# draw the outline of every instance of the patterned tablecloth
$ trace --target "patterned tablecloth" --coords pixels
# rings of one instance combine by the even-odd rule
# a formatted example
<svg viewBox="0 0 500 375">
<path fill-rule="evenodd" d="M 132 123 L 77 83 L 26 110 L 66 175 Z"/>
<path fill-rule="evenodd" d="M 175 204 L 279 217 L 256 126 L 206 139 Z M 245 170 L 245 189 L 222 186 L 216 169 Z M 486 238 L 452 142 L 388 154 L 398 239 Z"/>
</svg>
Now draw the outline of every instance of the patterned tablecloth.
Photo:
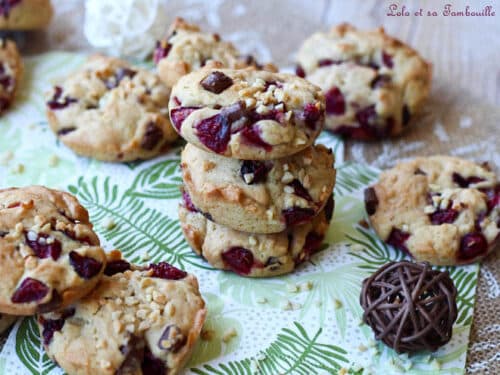
<svg viewBox="0 0 500 375">
<path fill-rule="evenodd" d="M 165 157 L 142 163 L 117 166 L 75 157 L 71 152 L 56 142 L 45 123 L 42 93 L 57 77 L 61 77 L 81 62 L 82 56 L 70 54 L 52 54 L 30 59 L 26 65 L 26 80 L 15 108 L 1 120 L 0 155 L 12 149 L 14 158 L 0 167 L 0 187 L 38 183 L 70 190 L 88 207 L 97 229 L 108 249 L 119 245 L 131 259 L 142 261 L 146 251 L 151 260 L 164 258 L 197 273 L 210 310 L 207 328 L 216 332 L 214 341 L 200 343 L 189 367 L 198 373 L 233 373 L 257 366 L 272 374 L 275 367 L 284 372 L 293 368 L 307 372 L 318 365 L 324 369 L 351 368 L 354 372 L 362 366 L 380 369 L 404 370 L 410 366 L 410 361 L 371 341 L 369 328 L 358 325 L 360 312 L 357 300 L 361 280 L 378 265 L 400 256 L 379 242 L 371 232 L 355 225 L 363 214 L 359 191 L 375 179 L 379 169 L 386 168 L 407 157 L 440 153 L 466 157 L 480 161 L 487 160 L 500 172 L 500 109 L 458 87 L 444 75 L 435 77 L 431 99 L 417 125 L 397 140 L 371 144 L 343 143 L 325 134 L 318 140 L 336 147 L 338 174 L 335 217 L 327 238 L 328 248 L 293 275 L 269 280 L 248 280 L 211 269 L 190 251 L 180 235 L 175 209 L 179 193 L 178 148 Z M 422 356 L 412 360 L 411 369 L 417 373 L 434 373 L 440 368 L 459 373 L 463 371 L 467 351 L 467 371 L 472 373 L 499 372 L 500 328 L 500 264 L 498 250 L 484 261 L 477 275 L 477 266 L 450 269 L 460 289 L 459 320 L 454 328 L 454 340 L 434 356 Z M 324 16 L 309 8 L 307 2 L 291 1 L 292 5 L 281 10 L 288 14 L 279 30 L 262 22 L 249 28 L 250 21 L 263 14 L 271 16 L 276 5 L 259 2 L 255 6 L 233 1 L 211 1 L 166 1 L 171 14 L 186 16 L 238 43 L 240 49 L 288 66 L 293 59 L 290 46 L 297 46 L 306 35 L 331 21 L 332 1 L 325 1 Z M 58 373 L 43 353 L 31 319 L 17 324 L 0 356 L 0 374 Z M 59 17 L 47 34 L 26 35 L 41 43 L 27 43 L 25 50 L 37 51 L 55 48 L 88 49 L 81 32 L 81 22 L 73 22 L 83 15 L 81 2 L 56 1 Z M 239 335 L 228 343 L 221 341 L 227 327 L 236 329 Z M 112 231 L 107 231 L 100 223 L 112 216 L 119 225 Z M 286 43 L 275 43 L 274 39 L 285 27 L 288 31 Z M 296 284 L 303 285 L 299 292 L 292 292 Z M 24 173 L 17 173 L 18 165 L 24 165 Z M 321 26 L 316 25 L 315 16 L 325 23 Z M 297 352 L 308 353 L 304 358 L 297 358 Z M 298 17 L 302 20 L 298 25 L 290 21 Z M 329 361 L 320 354 L 328 352 Z"/>
</svg>

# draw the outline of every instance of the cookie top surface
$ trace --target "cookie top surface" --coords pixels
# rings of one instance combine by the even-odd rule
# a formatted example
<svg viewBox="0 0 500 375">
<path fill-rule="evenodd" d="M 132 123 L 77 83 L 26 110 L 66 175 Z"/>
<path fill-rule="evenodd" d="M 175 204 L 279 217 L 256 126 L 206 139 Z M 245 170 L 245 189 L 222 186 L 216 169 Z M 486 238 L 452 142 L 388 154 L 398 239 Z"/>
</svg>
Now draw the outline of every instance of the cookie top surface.
<svg viewBox="0 0 500 375">
<path fill-rule="evenodd" d="M 332 193 L 335 182 L 334 156 L 330 150 L 321 145 L 316 145 L 290 157 L 272 161 L 243 161 L 224 157 L 201 150 L 188 143 L 181 154 L 181 166 L 185 187 L 191 197 L 194 204 L 202 211 L 211 215 L 215 222 L 240 231 L 255 233 L 279 233 L 289 227 L 310 221 L 323 207 Z"/>
<path fill-rule="evenodd" d="M 105 265 L 105 253 L 99 245 L 99 239 L 93 231 L 86 211 L 71 194 L 36 186 L 22 188 L 0 189 L 0 255 L 2 260 L 0 264 L 1 285 L 0 290 L 0 312 L 17 315 L 31 315 L 37 312 L 51 311 L 68 305 L 89 292 L 99 280 Z"/>
<path fill-rule="evenodd" d="M 53 9 L 50 0 L 9 0 L 0 2 L 0 29 L 13 30 L 29 30 L 45 28 L 51 21 L 53 14 Z"/>
<path fill-rule="evenodd" d="M 69 76 L 61 85 L 54 88 L 47 102 L 47 116 L 51 128 L 61 141 L 78 154 L 106 161 L 127 161 L 150 158 L 162 152 L 166 145 L 178 138 L 169 121 L 167 105 L 170 91 L 155 74 L 140 68 L 133 67 L 124 61 L 97 55 L 90 58 L 79 71 Z"/>
<path fill-rule="evenodd" d="M 326 128 L 342 135 L 364 140 L 376 139 L 399 134 L 409 122 L 412 115 L 420 110 L 429 93 L 431 81 L 431 66 L 414 50 L 400 41 L 387 35 L 382 28 L 372 31 L 361 31 L 345 23 L 333 28 L 328 32 L 319 32 L 314 34 L 304 42 L 298 53 L 299 73 L 315 84 L 321 87 L 325 94 L 326 104 Z"/>
<path fill-rule="evenodd" d="M 183 231 L 188 242 L 196 253 L 202 256 L 214 267 L 220 269 L 230 270 L 244 276 L 257 277 L 267 277 L 279 275 L 291 272 L 296 266 L 310 257 L 321 245 L 333 213 L 333 196 L 323 210 L 311 221 L 280 233 L 270 234 L 253 234 L 234 230 L 207 219 L 192 203 L 188 195 L 184 193 L 184 198 L 179 207 L 179 217 Z"/>
<path fill-rule="evenodd" d="M 169 106 L 171 120 L 180 135 L 189 142 L 205 150 L 229 157 L 247 160 L 270 160 L 292 155 L 310 146 L 323 128 L 324 116 L 324 98 L 319 87 L 293 75 L 251 70 L 203 69 L 181 78 L 173 88 Z"/>
<path fill-rule="evenodd" d="M 0 39 L 0 113 L 9 107 L 14 99 L 17 89 L 19 86 L 23 70 L 21 58 L 16 45 L 12 40 Z"/>
<path fill-rule="evenodd" d="M 417 158 L 408 162 L 401 163 L 392 169 L 382 173 L 377 184 L 365 191 L 365 202 L 372 226 L 384 241 L 410 254 L 418 261 L 427 261 L 435 265 L 448 265 L 469 263 L 480 259 L 493 249 L 499 238 L 500 218 L 500 186 L 494 173 L 485 167 L 463 159 L 445 156 L 434 156 Z"/>
<path fill-rule="evenodd" d="M 187 361 L 198 338 L 205 319 L 206 311 L 198 289 L 198 283 L 195 277 L 173 267 L 166 263 L 160 263 L 147 268 L 128 267 L 124 260 L 117 268 L 110 259 L 105 275 L 95 289 L 83 299 L 67 309 L 56 313 L 45 314 L 37 317 L 46 352 L 69 374 L 147 374 L 168 375 L 177 374 Z"/>
<path fill-rule="evenodd" d="M 170 27 L 167 33 L 167 37 L 158 42 L 154 55 L 154 61 L 157 65 L 159 77 L 170 87 L 174 85 L 180 77 L 201 68 L 211 61 L 217 61 L 227 68 L 238 69 L 249 67 L 262 68 L 266 70 L 275 71 L 275 67 L 269 64 L 263 66 L 257 63 L 251 55 L 242 56 L 232 43 L 222 40 L 218 34 L 204 32 L 196 25 L 187 23 L 181 18 L 177 18 Z"/>
</svg>

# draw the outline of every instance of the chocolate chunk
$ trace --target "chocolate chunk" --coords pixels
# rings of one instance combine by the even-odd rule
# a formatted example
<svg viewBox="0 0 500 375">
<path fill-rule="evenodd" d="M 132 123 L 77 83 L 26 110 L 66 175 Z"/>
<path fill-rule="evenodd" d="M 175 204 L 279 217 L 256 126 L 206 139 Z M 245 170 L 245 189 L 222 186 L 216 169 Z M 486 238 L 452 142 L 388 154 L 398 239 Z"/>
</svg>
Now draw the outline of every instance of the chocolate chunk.
<svg viewBox="0 0 500 375">
<path fill-rule="evenodd" d="M 219 94 L 228 88 L 233 85 L 233 80 L 220 71 L 215 71 L 210 74 L 201 81 L 200 83 L 204 89 L 213 93 Z"/>
<path fill-rule="evenodd" d="M 140 144 L 141 148 L 145 150 L 153 150 L 163 138 L 163 132 L 154 122 L 150 122 L 147 126 L 144 135 Z"/>
</svg>

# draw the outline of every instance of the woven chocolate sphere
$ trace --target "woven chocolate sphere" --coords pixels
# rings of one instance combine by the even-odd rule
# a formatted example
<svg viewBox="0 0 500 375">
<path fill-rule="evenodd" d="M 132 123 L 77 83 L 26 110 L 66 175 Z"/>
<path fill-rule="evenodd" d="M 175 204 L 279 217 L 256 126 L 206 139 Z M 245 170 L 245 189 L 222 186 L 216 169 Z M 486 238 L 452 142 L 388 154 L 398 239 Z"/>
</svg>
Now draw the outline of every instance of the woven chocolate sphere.
<svg viewBox="0 0 500 375">
<path fill-rule="evenodd" d="M 448 273 L 433 270 L 428 263 L 416 263 L 405 261 L 388 263 L 382 267 L 370 277 L 364 280 L 360 297 L 360 303 L 364 310 L 363 321 L 373 329 L 376 340 L 381 340 L 399 353 L 405 352 L 410 353 L 422 350 L 434 351 L 451 339 L 453 324 L 457 317 L 456 295 L 457 291 Z"/>
</svg>

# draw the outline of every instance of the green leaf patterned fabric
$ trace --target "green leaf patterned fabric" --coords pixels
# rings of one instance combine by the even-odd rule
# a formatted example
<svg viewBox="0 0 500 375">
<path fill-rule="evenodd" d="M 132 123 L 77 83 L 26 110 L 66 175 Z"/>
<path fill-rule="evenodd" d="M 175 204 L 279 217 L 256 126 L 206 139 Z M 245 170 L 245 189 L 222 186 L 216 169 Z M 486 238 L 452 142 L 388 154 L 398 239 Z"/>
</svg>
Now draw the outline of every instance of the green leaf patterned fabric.
<svg viewBox="0 0 500 375">
<path fill-rule="evenodd" d="M 398 373 L 431 374 L 441 370 L 445 373 L 463 373 L 474 304 L 478 266 L 447 267 L 459 291 L 458 301 L 459 315 L 451 342 L 432 355 L 428 353 L 411 357 L 397 355 L 394 351 L 374 341 L 371 330 L 361 323 L 362 312 L 358 302 L 362 280 L 385 262 L 406 258 L 403 254 L 381 242 L 373 231 L 357 224 L 365 217 L 362 190 L 377 179 L 379 171 L 369 166 L 343 162 L 343 141 L 324 131 L 317 141 L 332 148 L 336 156 L 337 182 L 335 190 L 336 210 L 322 250 L 291 274 L 275 278 L 254 280 L 214 269 L 192 251 L 184 240 L 177 216 L 181 181 L 179 162 L 181 144 L 174 146 L 168 153 L 153 160 L 121 164 L 104 163 L 79 157 L 59 143 L 48 128 L 45 118 L 43 93 L 47 91 L 56 78 L 63 77 L 82 63 L 84 56 L 66 53 L 53 53 L 39 57 L 26 59 L 26 78 L 14 108 L 1 118 L 0 155 L 7 153 L 12 157 L 4 164 L 0 164 L 0 187 L 40 184 L 71 191 L 89 211 L 91 219 L 105 249 L 119 248 L 130 261 L 142 263 L 166 261 L 197 275 L 209 311 L 203 337 L 197 344 L 185 373 L 204 374 L 334 374 L 338 373 L 361 374 L 364 368 L 380 374 Z M 0 354 L 0 375 L 47 374 L 53 375 L 64 373 L 44 353 L 34 319 L 29 318 L 16 322 Z M 21 164 L 25 168 L 21 174 L 16 167 Z M 228 339 L 227 332 L 233 332 L 236 336 Z"/>
</svg>

